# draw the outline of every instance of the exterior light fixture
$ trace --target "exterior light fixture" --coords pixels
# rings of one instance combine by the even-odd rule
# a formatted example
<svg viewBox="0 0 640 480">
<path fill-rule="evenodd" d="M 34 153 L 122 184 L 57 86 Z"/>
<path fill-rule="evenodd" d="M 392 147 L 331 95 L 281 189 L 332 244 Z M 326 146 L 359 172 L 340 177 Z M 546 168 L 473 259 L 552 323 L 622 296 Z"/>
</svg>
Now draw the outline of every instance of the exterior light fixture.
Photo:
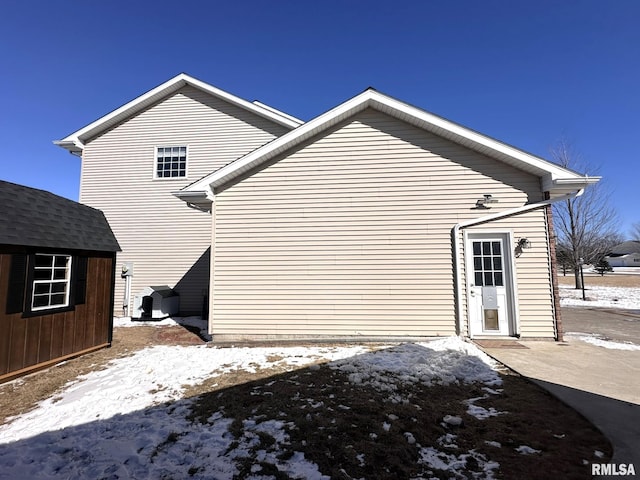
<svg viewBox="0 0 640 480">
<path fill-rule="evenodd" d="M 476 204 L 476 208 L 486 209 L 491 208 L 488 204 L 497 203 L 498 201 L 499 200 L 493 198 L 491 194 L 486 194 L 485 193 L 484 198 L 477 200 Z"/>
<path fill-rule="evenodd" d="M 524 249 L 528 249 L 532 247 L 532 245 L 529 239 L 525 237 L 518 239 L 514 252 L 516 258 L 519 258 L 522 254 Z"/>
<path fill-rule="evenodd" d="M 527 238 L 521 238 L 518 240 L 518 244 L 517 244 L 520 249 L 528 249 L 532 247 L 532 245 L 529 239 Z"/>
</svg>

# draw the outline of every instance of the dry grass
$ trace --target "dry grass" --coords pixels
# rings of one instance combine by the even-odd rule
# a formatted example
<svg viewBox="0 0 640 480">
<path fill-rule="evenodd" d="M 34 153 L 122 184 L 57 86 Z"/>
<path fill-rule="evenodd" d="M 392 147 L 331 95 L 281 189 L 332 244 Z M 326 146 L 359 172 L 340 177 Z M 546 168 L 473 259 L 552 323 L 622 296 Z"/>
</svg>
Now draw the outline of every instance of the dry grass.
<svg viewBox="0 0 640 480">
<path fill-rule="evenodd" d="M 467 414 L 465 400 L 483 396 L 482 384 L 425 386 L 413 384 L 402 386 L 392 395 L 402 401 L 389 401 L 390 394 L 365 385 L 354 385 L 344 373 L 324 366 L 271 376 L 203 393 L 197 397 L 191 420 L 206 423 L 217 411 L 234 420 L 231 430 L 238 440 L 242 438 L 245 418 L 258 422 L 275 419 L 285 424 L 290 442 L 277 445 L 275 438 L 263 433 L 241 463 L 238 479 L 243 478 L 255 469 L 257 451 L 278 452 L 279 458 L 288 458 L 296 452 L 303 452 L 306 459 L 316 464 L 322 473 L 336 479 L 365 478 L 387 479 L 408 478 L 451 478 L 451 472 L 436 469 L 420 463 L 420 447 L 430 446 L 465 463 L 463 470 L 467 479 L 482 473 L 482 458 L 500 463 L 498 478 L 548 479 L 550 471 L 558 478 L 590 478 L 590 470 L 582 461 L 603 462 L 593 455 L 597 449 L 610 459 L 611 449 L 607 440 L 581 416 L 539 388 L 519 376 L 506 372 L 503 376 L 503 393 L 475 403 L 509 413 L 480 420 Z M 464 423 L 458 427 L 447 426 L 442 420 L 446 414 L 463 417 Z M 284 479 L 290 478 L 265 463 L 260 473 Z M 522 455 L 515 450 L 523 444 L 541 452 L 531 455 Z M 475 456 L 464 456 L 471 451 Z"/>
<path fill-rule="evenodd" d="M 595 274 L 585 274 L 585 286 L 600 286 L 617 287 L 640 288 L 640 275 L 616 274 L 606 274 L 602 276 Z M 564 277 L 560 272 L 558 279 L 560 285 L 575 285 L 573 274 L 568 274 Z"/>
</svg>

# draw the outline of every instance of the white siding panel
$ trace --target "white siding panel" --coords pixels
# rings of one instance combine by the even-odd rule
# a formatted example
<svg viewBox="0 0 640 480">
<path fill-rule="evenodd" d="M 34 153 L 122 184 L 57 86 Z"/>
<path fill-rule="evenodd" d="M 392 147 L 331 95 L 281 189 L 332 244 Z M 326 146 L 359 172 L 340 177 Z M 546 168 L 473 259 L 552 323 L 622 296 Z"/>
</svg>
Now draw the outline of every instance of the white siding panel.
<svg viewBox="0 0 640 480">
<path fill-rule="evenodd" d="M 134 261 L 132 296 L 148 285 L 168 285 L 177 289 L 181 296 L 181 312 L 187 314 L 202 312 L 209 282 L 209 256 L 211 215 L 190 208 L 170 194 L 284 133 L 284 128 L 190 87 L 186 87 L 171 96 L 87 143 L 83 153 L 80 201 L 104 212 L 123 250 L 118 256 L 118 262 Z M 187 177 L 178 179 L 154 179 L 155 146 L 183 146 L 188 146 Z M 117 277 L 115 301 L 116 315 L 121 313 L 125 282 Z"/>
<path fill-rule="evenodd" d="M 456 223 L 487 214 L 474 208 L 476 200 L 489 193 L 499 200 L 491 212 L 517 207 L 542 199 L 539 179 L 372 110 L 367 111 L 241 181 L 227 187 L 216 195 L 212 318 L 211 333 L 220 337 L 238 338 L 331 335 L 394 335 L 431 336 L 456 334 L 451 237 L 451 229 Z M 544 224 L 535 213 L 525 216 L 523 231 L 537 244 L 536 234 L 544 239 Z M 526 306 L 520 315 L 523 327 L 536 332 L 546 329 L 533 324 Z M 530 297 L 535 305 L 546 300 L 544 294 L 534 289 Z M 523 267 L 522 275 L 540 274 L 537 259 L 531 268 Z"/>
</svg>

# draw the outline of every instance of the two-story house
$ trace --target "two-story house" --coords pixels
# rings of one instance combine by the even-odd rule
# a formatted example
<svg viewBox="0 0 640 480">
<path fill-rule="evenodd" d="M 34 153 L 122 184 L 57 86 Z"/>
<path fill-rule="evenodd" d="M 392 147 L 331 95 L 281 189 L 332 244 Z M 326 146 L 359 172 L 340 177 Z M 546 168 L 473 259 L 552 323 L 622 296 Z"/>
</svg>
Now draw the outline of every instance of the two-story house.
<svg viewBox="0 0 640 480">
<path fill-rule="evenodd" d="M 170 193 L 182 188 L 300 125 L 301 121 L 258 102 L 249 102 L 181 73 L 168 81 L 55 143 L 82 158 L 79 202 L 103 210 L 123 250 L 118 255 L 119 266 L 126 265 L 132 275 L 129 282 L 124 278 L 116 280 L 116 314 L 129 314 L 136 294 L 147 286 L 166 285 L 173 287 L 180 296 L 180 314 L 201 314 L 206 307 L 209 281 L 211 218 L 199 210 L 189 208 Z"/>
<path fill-rule="evenodd" d="M 121 260 L 134 262 L 134 289 L 161 283 L 177 287 L 186 310 L 196 311 L 203 299 L 208 298 L 209 330 L 216 340 L 421 337 L 459 334 L 476 338 L 561 338 L 551 203 L 578 195 L 598 178 L 586 177 L 371 89 L 304 123 L 265 106 L 247 103 L 182 75 L 58 143 L 83 155 L 81 200 L 104 211 L 123 248 Z"/>
</svg>

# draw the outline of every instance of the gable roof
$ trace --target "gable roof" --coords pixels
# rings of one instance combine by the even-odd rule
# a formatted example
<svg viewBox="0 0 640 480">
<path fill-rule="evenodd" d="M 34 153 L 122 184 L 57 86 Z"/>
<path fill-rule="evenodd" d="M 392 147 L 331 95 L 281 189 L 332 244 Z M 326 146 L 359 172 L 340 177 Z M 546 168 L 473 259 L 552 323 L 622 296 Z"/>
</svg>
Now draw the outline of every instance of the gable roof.
<svg viewBox="0 0 640 480">
<path fill-rule="evenodd" d="M 597 182 L 601 177 L 586 177 L 472 130 L 369 88 L 363 92 L 301 126 L 206 176 L 173 194 L 189 203 L 202 205 L 216 188 L 233 180 L 284 152 L 321 133 L 341 122 L 366 109 L 371 108 L 495 159 L 542 178 L 542 191 L 549 191 L 553 197 L 577 191 Z"/>
<path fill-rule="evenodd" d="M 127 119 L 160 100 L 174 93 L 185 86 L 191 86 L 213 96 L 291 129 L 295 128 L 302 124 L 301 120 L 258 102 L 250 102 L 192 77 L 184 73 L 182 73 L 120 107 L 77 131 L 53 143 L 66 149 L 73 154 L 82 152 L 85 142 L 90 139 Z"/>
<path fill-rule="evenodd" d="M 3 207 L 0 211 L 0 244 L 8 245 L 52 248 L 68 250 L 83 250 L 113 252 L 120 251 L 119 245 L 104 215 L 101 211 L 45 191 L 0 180 L 0 203 Z"/>
<path fill-rule="evenodd" d="M 625 255 L 635 253 L 640 253 L 640 241 L 633 240 L 631 241 L 626 241 L 620 244 L 619 244 L 612 248 L 610 254 L 618 255 Z"/>
</svg>

